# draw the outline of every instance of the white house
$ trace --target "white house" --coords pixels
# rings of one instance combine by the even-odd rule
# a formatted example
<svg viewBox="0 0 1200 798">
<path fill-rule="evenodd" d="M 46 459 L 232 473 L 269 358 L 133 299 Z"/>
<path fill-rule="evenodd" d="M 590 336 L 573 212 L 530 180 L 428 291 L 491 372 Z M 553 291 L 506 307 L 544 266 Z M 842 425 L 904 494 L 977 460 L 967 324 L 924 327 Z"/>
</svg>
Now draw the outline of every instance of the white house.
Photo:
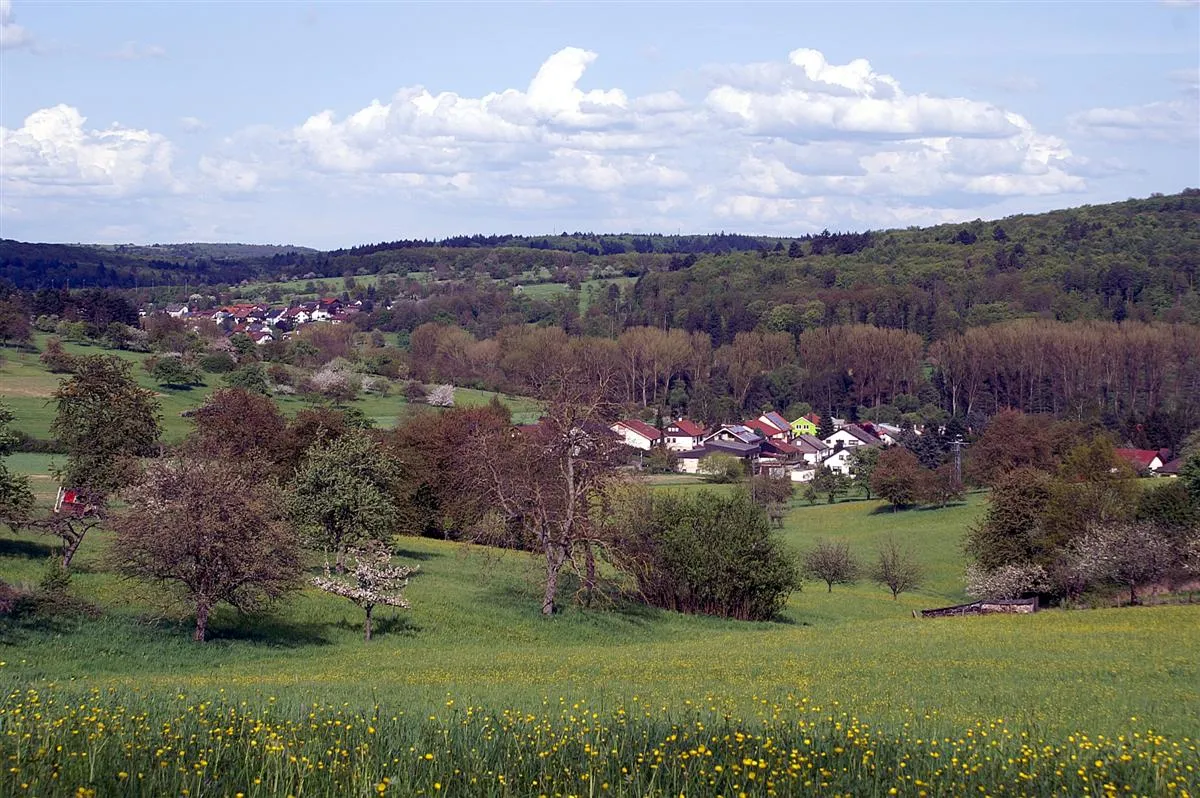
<svg viewBox="0 0 1200 798">
<path fill-rule="evenodd" d="M 656 428 L 646 423 L 636 419 L 617 421 L 611 427 L 612 431 L 616 433 L 626 445 L 644 451 L 650 450 L 662 437 L 662 433 Z"/>
<path fill-rule="evenodd" d="M 682 418 L 665 425 L 663 435 L 666 448 L 672 451 L 681 452 L 689 451 L 700 447 L 703 439 L 707 431 L 701 426 L 687 419 Z"/>
<path fill-rule="evenodd" d="M 820 465 L 827 467 L 831 470 L 847 476 L 851 476 L 851 455 L 855 447 L 838 449 L 828 456 Z"/>
<path fill-rule="evenodd" d="M 185 304 L 169 304 L 164 308 L 167 315 L 173 318 L 181 318 L 187 316 L 189 312 L 189 307 Z"/>
<path fill-rule="evenodd" d="M 875 446 L 883 444 L 881 440 L 855 424 L 848 424 L 822 440 L 826 445 L 834 449 L 853 448 L 860 446 Z"/>
</svg>

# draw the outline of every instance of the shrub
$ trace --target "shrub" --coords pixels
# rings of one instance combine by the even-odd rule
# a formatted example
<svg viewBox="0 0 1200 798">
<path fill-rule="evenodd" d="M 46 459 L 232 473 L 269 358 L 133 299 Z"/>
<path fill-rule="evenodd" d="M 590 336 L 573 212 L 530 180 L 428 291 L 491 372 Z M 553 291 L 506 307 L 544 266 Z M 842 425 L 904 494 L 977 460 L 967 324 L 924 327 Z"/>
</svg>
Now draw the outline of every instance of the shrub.
<svg viewBox="0 0 1200 798">
<path fill-rule="evenodd" d="M 626 520 L 612 548 L 616 565 L 634 578 L 640 598 L 652 605 L 680 612 L 714 615 L 746 620 L 769 620 L 781 610 L 790 594 L 801 586 L 798 568 L 793 554 L 772 534 L 766 514 L 743 490 L 726 497 L 705 490 L 690 494 L 640 495 L 637 509 L 624 515 Z"/>
<path fill-rule="evenodd" d="M 231 355 L 226 352 L 211 352 L 199 358 L 199 364 L 202 370 L 209 373 L 227 373 L 231 371 L 236 367 L 236 363 Z"/>
<path fill-rule="evenodd" d="M 704 475 L 705 481 L 712 483 L 729 483 L 736 482 L 746 475 L 745 466 L 739 458 L 728 454 L 715 454 L 701 459 L 697 470 Z"/>
</svg>

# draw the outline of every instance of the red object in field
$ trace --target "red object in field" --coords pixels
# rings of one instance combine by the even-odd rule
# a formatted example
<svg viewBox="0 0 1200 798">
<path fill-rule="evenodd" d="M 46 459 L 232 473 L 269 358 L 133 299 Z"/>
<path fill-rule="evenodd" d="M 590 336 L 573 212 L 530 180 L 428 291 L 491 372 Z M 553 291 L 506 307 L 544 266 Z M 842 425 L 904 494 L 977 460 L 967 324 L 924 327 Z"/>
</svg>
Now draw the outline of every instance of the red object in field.
<svg viewBox="0 0 1200 798">
<path fill-rule="evenodd" d="M 80 497 L 77 490 L 64 488 L 60 487 L 58 493 L 54 509 L 55 513 L 65 513 L 74 516 L 81 516 L 86 514 L 88 507 L 86 503 Z"/>
</svg>

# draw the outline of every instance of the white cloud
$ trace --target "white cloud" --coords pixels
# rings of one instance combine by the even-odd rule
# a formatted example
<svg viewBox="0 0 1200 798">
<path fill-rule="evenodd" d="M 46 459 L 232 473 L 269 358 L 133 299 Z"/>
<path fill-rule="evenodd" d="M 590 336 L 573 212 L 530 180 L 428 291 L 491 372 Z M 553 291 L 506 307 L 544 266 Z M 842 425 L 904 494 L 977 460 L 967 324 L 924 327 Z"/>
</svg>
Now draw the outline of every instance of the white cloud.
<svg viewBox="0 0 1200 798">
<path fill-rule="evenodd" d="M 912 93 L 863 58 L 836 65 L 815 49 L 795 49 L 785 60 L 708 68 L 700 97 L 669 90 L 633 96 L 621 88 L 587 86 L 587 69 L 598 55 L 569 46 L 547 57 L 524 88 L 501 88 L 475 97 L 410 85 L 347 114 L 321 110 L 287 128 L 250 127 L 216 143 L 184 168 L 185 184 L 172 173 L 172 144 L 158 134 L 121 127 L 87 131 L 77 110 L 64 106 L 38 111 L 17 131 L 3 131 L 5 187 L 15 196 L 57 193 L 132 197 L 167 190 L 192 194 L 195 204 L 255 194 L 262 203 L 301 206 L 316 196 L 345 208 L 391 208 L 445 225 L 433 235 L 474 229 L 482 218 L 526 230 L 540 220 L 596 228 L 712 230 L 739 221 L 739 229 L 777 232 L 926 223 L 980 215 L 983 206 L 1086 190 L 1086 179 L 1111 175 L 1116 168 L 1079 157 L 1062 138 L 1040 132 L 1020 114 L 974 99 Z M 246 226 L 240 217 L 221 222 L 222 208 L 213 204 L 211 224 Z M 207 129 L 199 118 L 185 117 L 178 122 L 185 133 Z"/>
<path fill-rule="evenodd" d="M 117 50 L 107 53 L 106 57 L 118 60 L 124 60 L 129 61 L 162 58 L 166 56 L 166 50 L 162 46 L 145 44 L 129 41 Z"/>
<path fill-rule="evenodd" d="M 1200 104 L 1194 95 L 1183 99 L 1114 108 L 1095 108 L 1072 115 L 1067 119 L 1070 127 L 1079 134 L 1105 140 L 1133 142 L 1146 140 L 1184 144 L 1194 144 L 1200 136 Z"/>
<path fill-rule="evenodd" d="M 104 130 L 84 129 L 85 118 L 73 107 L 61 104 L 31 113 L 19 129 L 0 128 L 0 171 L 5 192 L 11 196 L 99 196 L 116 197 L 176 190 L 178 185 L 171 172 L 172 146 L 164 136 L 148 131 L 114 125 Z"/>
<path fill-rule="evenodd" d="M 32 46 L 34 42 L 33 36 L 24 28 L 16 23 L 12 8 L 11 0 L 0 0 L 0 51 Z"/>
<path fill-rule="evenodd" d="M 179 119 L 180 127 L 187 133 L 197 133 L 206 130 L 207 126 L 205 122 L 199 118 L 194 116 L 184 116 Z"/>
</svg>

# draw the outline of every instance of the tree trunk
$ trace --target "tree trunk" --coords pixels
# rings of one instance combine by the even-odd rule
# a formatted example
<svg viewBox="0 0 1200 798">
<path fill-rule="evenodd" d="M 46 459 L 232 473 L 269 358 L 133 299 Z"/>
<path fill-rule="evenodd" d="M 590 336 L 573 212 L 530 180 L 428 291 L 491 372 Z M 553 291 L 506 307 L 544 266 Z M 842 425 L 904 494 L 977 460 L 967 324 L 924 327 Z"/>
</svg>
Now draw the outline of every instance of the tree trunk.
<svg viewBox="0 0 1200 798">
<path fill-rule="evenodd" d="M 364 607 L 366 616 L 365 623 L 365 641 L 369 642 L 372 638 L 372 622 L 373 604 L 369 604 Z"/>
<path fill-rule="evenodd" d="M 196 612 L 196 624 L 194 634 L 194 642 L 205 642 L 206 638 L 210 611 L 210 607 L 206 601 L 202 601 L 197 603 Z"/>
<path fill-rule="evenodd" d="M 590 542 L 585 542 L 585 576 L 584 605 L 590 608 L 597 581 L 597 570 L 596 561 L 593 549 Z"/>
<path fill-rule="evenodd" d="M 337 552 L 335 568 L 337 573 L 344 574 L 346 571 L 345 561 L 346 557 L 346 550 L 340 547 Z"/>
<path fill-rule="evenodd" d="M 64 570 L 68 569 L 72 560 L 80 545 L 87 530 L 77 532 L 70 526 L 71 522 L 68 522 L 68 531 L 62 535 L 64 543 L 62 566 Z"/>
<path fill-rule="evenodd" d="M 557 551 L 557 547 L 548 547 L 546 554 L 546 578 L 541 612 L 543 616 L 549 617 L 556 612 L 556 600 L 559 576 L 563 558 L 561 554 Z"/>
</svg>

